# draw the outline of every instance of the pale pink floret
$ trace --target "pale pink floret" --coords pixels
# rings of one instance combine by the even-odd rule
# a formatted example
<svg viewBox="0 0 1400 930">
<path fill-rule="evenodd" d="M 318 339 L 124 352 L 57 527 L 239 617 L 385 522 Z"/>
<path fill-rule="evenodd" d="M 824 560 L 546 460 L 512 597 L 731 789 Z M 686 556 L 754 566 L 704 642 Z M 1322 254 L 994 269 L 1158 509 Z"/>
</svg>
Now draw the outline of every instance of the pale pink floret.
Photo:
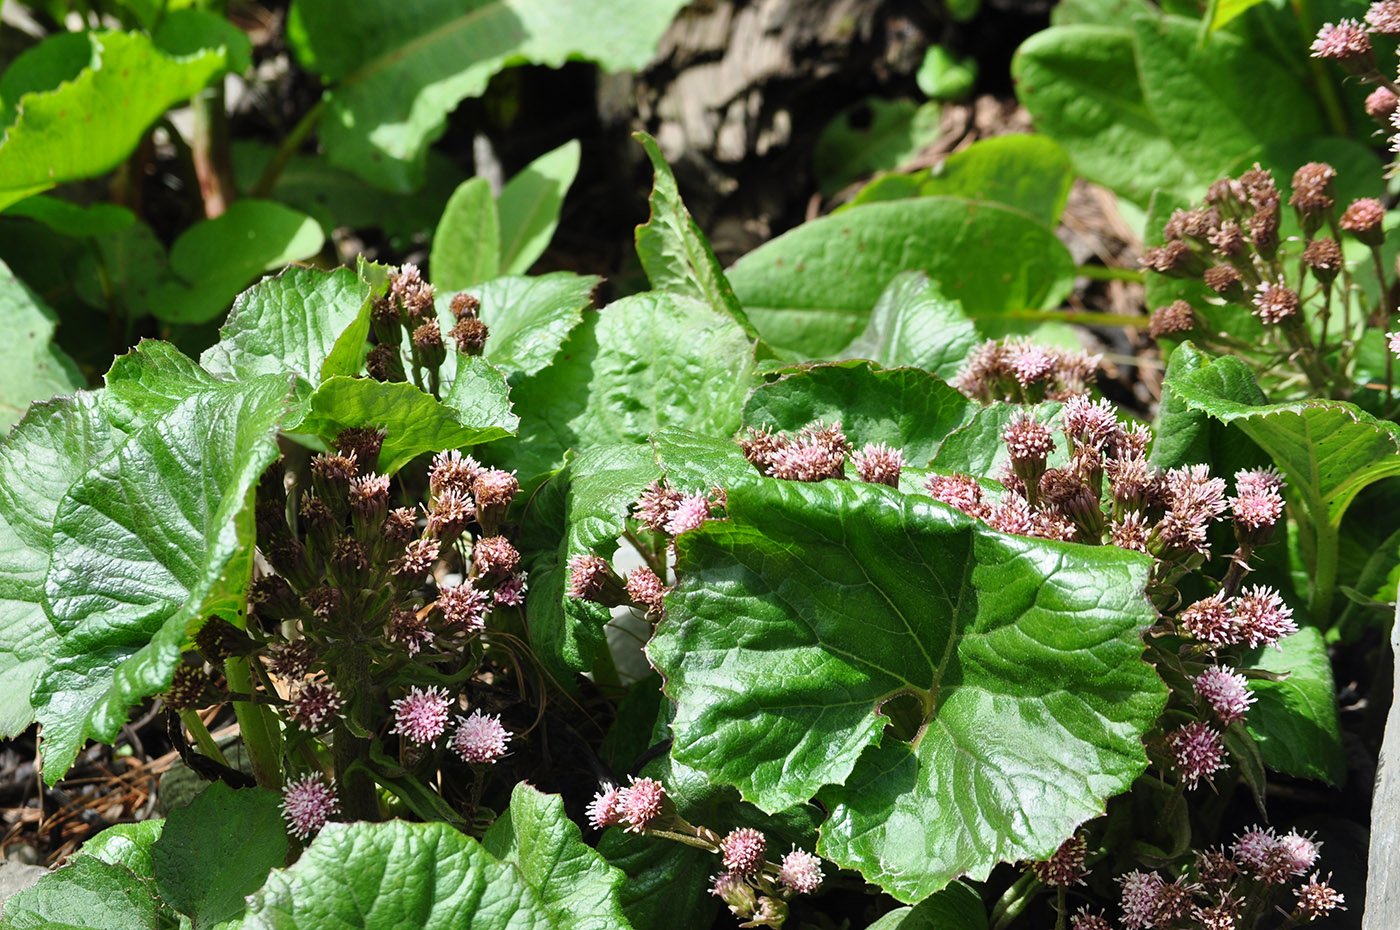
<svg viewBox="0 0 1400 930">
<path fill-rule="evenodd" d="M 446 689 L 434 685 L 425 690 L 415 687 L 410 688 L 409 694 L 393 702 L 392 707 L 395 717 L 393 732 L 404 736 L 412 742 L 421 745 L 434 745 L 445 729 L 449 717 L 450 703 Z"/>
<path fill-rule="evenodd" d="M 1278 839 L 1278 849 L 1282 859 L 1284 868 L 1295 877 L 1302 877 L 1315 865 L 1320 853 L 1320 844 L 1311 836 L 1305 836 L 1292 829 L 1291 831 Z"/>
<path fill-rule="evenodd" d="M 452 738 L 451 746 L 464 761 L 476 764 L 493 763 L 506 753 L 511 734 L 500 722 L 499 715 L 495 717 L 486 716 L 477 709 L 471 716 L 461 721 Z"/>
<path fill-rule="evenodd" d="M 1223 725 L 1227 726 L 1243 718 L 1256 698 L 1250 691 L 1245 676 L 1214 665 L 1192 679 L 1195 692 L 1209 704 Z"/>
<path fill-rule="evenodd" d="M 1388 348 L 1391 353 L 1400 357 L 1400 332 L 1386 333 Z"/>
<path fill-rule="evenodd" d="M 1269 861 L 1278 844 L 1272 828 L 1263 828 L 1256 826 L 1237 837 L 1231 851 L 1236 862 L 1243 867 L 1257 870 L 1263 868 Z"/>
<path fill-rule="evenodd" d="M 790 852 L 784 856 L 778 874 L 778 880 L 795 893 L 804 894 L 814 893 L 821 885 L 823 878 L 820 858 L 794 846 Z"/>
<path fill-rule="evenodd" d="M 1260 646 L 1277 646 L 1279 639 L 1297 632 L 1298 628 L 1292 617 L 1292 612 L 1275 590 L 1264 586 L 1254 586 L 1235 599 L 1233 610 L 1240 627 L 1242 640 L 1252 648 Z"/>
<path fill-rule="evenodd" d="M 623 795 L 621 819 L 627 823 L 628 832 L 643 832 L 651 821 L 661 813 L 666 794 L 664 787 L 658 781 L 649 778 L 633 779 Z"/>
<path fill-rule="evenodd" d="M 329 683 L 311 682 L 302 685 L 295 690 L 288 703 L 288 715 L 300 728 L 313 731 L 319 729 L 322 725 L 339 717 L 344 702 L 337 689 Z"/>
<path fill-rule="evenodd" d="M 590 822 L 597 830 L 623 822 L 625 788 L 611 787 L 599 791 L 587 807 L 586 812 Z"/>
<path fill-rule="evenodd" d="M 339 812 L 339 805 L 333 784 L 327 785 L 319 775 L 309 775 L 304 778 L 287 784 L 283 792 L 282 811 L 289 831 L 302 840 L 320 830 L 330 818 Z"/>
<path fill-rule="evenodd" d="M 1167 734 L 1166 741 L 1172 756 L 1173 766 L 1180 775 L 1187 788 L 1194 788 L 1202 778 L 1207 778 L 1215 772 L 1228 767 L 1224 757 L 1224 748 L 1219 732 L 1204 722 L 1193 722 Z"/>
<path fill-rule="evenodd" d="M 1155 925 L 1158 912 L 1161 894 L 1164 884 L 1162 878 L 1155 872 L 1148 873 L 1134 871 L 1120 877 L 1121 893 L 1122 925 L 1129 930 L 1145 930 Z"/>
<path fill-rule="evenodd" d="M 751 875 L 760 871 L 764 865 L 766 853 L 766 839 L 761 831 L 746 827 L 733 830 L 719 843 L 723 866 L 732 873 L 744 875 Z"/>
<path fill-rule="evenodd" d="M 1337 24 L 1327 23 L 1322 26 L 1311 46 L 1312 57 L 1327 58 L 1342 61 L 1356 59 L 1371 54 L 1372 48 L 1367 31 L 1356 19 L 1342 19 Z"/>
<path fill-rule="evenodd" d="M 671 536 L 678 536 L 684 532 L 697 528 L 710 517 L 709 501 L 705 495 L 699 492 L 682 497 L 670 514 L 665 526 L 666 533 Z"/>
</svg>

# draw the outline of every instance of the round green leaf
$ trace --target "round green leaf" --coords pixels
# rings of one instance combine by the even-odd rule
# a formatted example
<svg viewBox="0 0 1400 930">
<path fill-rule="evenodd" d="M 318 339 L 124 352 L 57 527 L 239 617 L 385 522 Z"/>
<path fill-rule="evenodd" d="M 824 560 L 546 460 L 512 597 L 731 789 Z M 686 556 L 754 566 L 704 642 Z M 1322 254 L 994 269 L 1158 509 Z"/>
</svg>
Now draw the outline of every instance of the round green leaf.
<svg viewBox="0 0 1400 930">
<path fill-rule="evenodd" d="M 1137 554 L 998 534 L 929 499 L 853 482 L 793 483 L 763 480 L 730 488 L 727 520 L 707 523 L 678 540 L 680 581 L 647 652 L 677 705 L 672 755 L 772 812 L 818 795 L 832 812 L 818 847 L 823 856 L 858 871 L 904 902 L 919 901 L 961 874 L 982 879 L 997 862 L 1048 855 L 1078 824 L 1102 812 L 1106 798 L 1126 789 L 1148 764 L 1141 740 L 1165 704 L 1165 686 L 1142 657 L 1141 632 L 1155 619 L 1142 594 L 1149 563 Z"/>
</svg>

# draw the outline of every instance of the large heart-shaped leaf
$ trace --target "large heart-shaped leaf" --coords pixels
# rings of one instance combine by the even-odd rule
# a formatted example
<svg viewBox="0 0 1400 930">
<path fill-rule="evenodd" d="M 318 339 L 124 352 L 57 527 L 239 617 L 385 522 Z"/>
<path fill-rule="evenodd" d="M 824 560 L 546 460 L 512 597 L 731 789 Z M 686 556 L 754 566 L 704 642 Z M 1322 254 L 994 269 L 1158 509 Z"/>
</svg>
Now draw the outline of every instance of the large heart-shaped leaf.
<svg viewBox="0 0 1400 930">
<path fill-rule="evenodd" d="M 648 0 L 630 5 L 623 16 L 605 0 L 561 4 L 540 0 L 435 0 L 406 7 L 391 0 L 366 0 L 348 5 L 334 0 L 298 0 L 293 6 L 287 34 L 301 64 L 331 85 L 320 135 L 333 163 L 349 169 L 383 187 L 406 192 L 421 183 L 425 148 L 442 133 L 445 118 L 462 99 L 483 93 L 490 78 L 509 63 L 527 62 L 557 67 L 574 58 L 587 58 L 610 70 L 641 68 L 683 0 Z"/>
<path fill-rule="evenodd" d="M 0 82 L 6 127 L 0 143 L 0 208 L 60 183 L 98 175 L 118 165 L 135 148 L 149 125 L 173 104 L 193 96 L 213 76 L 225 69 L 226 57 L 223 47 L 181 57 L 164 54 L 144 33 L 90 32 L 79 38 L 60 35 L 37 46 L 18 58 Z"/>
<path fill-rule="evenodd" d="M 31 402 L 75 391 L 85 383 L 75 364 L 52 340 L 57 321 L 53 312 L 0 261 L 0 317 L 6 321 L 9 336 L 0 347 L 0 431 L 7 431 L 22 415 Z"/>
<path fill-rule="evenodd" d="M 406 926 L 432 930 L 567 930 L 574 928 L 627 928 L 616 895 L 624 876 L 582 843 L 578 829 L 564 814 L 562 802 L 521 784 L 515 790 L 508 819 L 488 833 L 484 845 L 443 823 L 390 823 L 327 824 L 293 867 L 273 872 L 265 887 L 250 898 L 244 926 L 248 930 L 290 930 L 333 927 L 384 930 Z"/>
<path fill-rule="evenodd" d="M 1306 627 L 1280 641 L 1278 649 L 1262 649 L 1249 665 L 1254 668 L 1288 675 L 1280 681 L 1258 680 L 1251 682 L 1251 689 L 1258 697 L 1246 718 L 1246 726 L 1257 745 L 1263 762 L 1274 770 L 1300 777 L 1313 778 L 1339 785 L 1345 774 L 1345 759 L 1341 739 L 1335 688 L 1331 665 L 1321 633 L 1314 627 Z"/>
<path fill-rule="evenodd" d="M 293 371 L 316 387 L 326 377 L 357 374 L 361 367 L 364 342 L 368 332 L 368 306 L 372 288 L 352 270 L 344 267 L 329 273 L 317 269 L 293 266 L 274 277 L 265 279 L 239 296 L 220 332 L 220 341 L 200 355 L 200 364 L 211 373 L 245 378 L 260 374 Z"/>
<path fill-rule="evenodd" d="M 697 300 L 663 292 L 649 292 L 613 302 L 574 330 L 553 364 L 513 387 L 512 400 L 524 415 L 518 439 L 497 445 L 489 453 L 519 471 L 522 483 L 561 467 L 566 449 L 621 443 L 645 443 L 653 431 L 670 426 L 726 437 L 738 429 L 740 408 L 754 377 L 753 347 L 738 323 Z"/>
<path fill-rule="evenodd" d="M 938 378 L 917 368 L 878 369 L 868 362 L 852 361 L 794 368 L 755 389 L 744 405 L 745 426 L 769 426 L 782 431 L 796 431 L 816 420 L 841 422 L 848 438 L 858 448 L 868 443 L 884 443 L 903 451 L 906 463 L 923 466 L 931 459 L 946 436 L 967 421 L 978 408 L 975 403 Z"/>
<path fill-rule="evenodd" d="M 920 272 L 905 272 L 895 277 L 876 302 L 864 331 L 838 354 L 843 358 L 867 358 L 886 368 L 909 367 L 922 368 L 947 381 L 954 377 L 964 365 L 969 353 L 980 340 L 976 327 L 963 311 L 959 301 L 944 297 L 939 287 Z"/>
<path fill-rule="evenodd" d="M 1140 740 L 1165 704 L 1165 686 L 1142 658 L 1141 632 L 1154 618 L 1141 593 L 1149 567 L 1145 558 L 1115 549 L 1082 547 L 998 534 L 926 498 L 853 482 L 806 484 L 762 480 L 729 489 L 729 520 L 709 523 L 679 539 L 681 582 L 647 651 L 677 706 L 672 755 L 770 811 L 819 795 L 833 813 L 822 829 L 820 853 L 860 872 L 903 901 L 919 901 L 960 874 L 983 878 L 996 862 L 1046 856 L 1080 823 L 1102 812 L 1106 798 L 1127 788 L 1148 763 Z"/>
<path fill-rule="evenodd" d="M 1011 312 L 1054 306 L 1067 294 L 1074 274 L 1070 254 L 1049 229 L 1015 209 L 953 197 L 937 196 L 864 205 L 808 222 L 748 253 L 727 271 L 729 280 L 759 332 L 774 345 L 812 356 L 829 356 L 839 351 L 861 331 L 882 293 L 899 272 L 921 269 L 985 329 L 1005 328 Z"/>
<path fill-rule="evenodd" d="M 127 707 L 167 686 L 192 623 L 214 611 L 236 618 L 251 568 L 253 526 L 247 500 L 257 479 L 275 453 L 278 428 L 302 417 L 292 375 L 265 375 L 242 382 L 217 381 L 186 360 L 179 363 L 162 343 L 147 343 L 115 366 L 109 380 L 110 406 L 81 398 L 36 412 L 32 424 L 16 430 L 4 447 L 6 470 L 21 471 L 0 502 L 0 516 L 17 531 L 12 556 L 23 570 L 6 606 L 20 618 L 16 629 L 6 628 L 8 675 L 35 676 L 31 699 L 43 728 L 46 779 L 58 780 L 86 738 L 112 739 L 125 722 Z M 42 584 L 35 570 L 43 562 Z"/>
</svg>

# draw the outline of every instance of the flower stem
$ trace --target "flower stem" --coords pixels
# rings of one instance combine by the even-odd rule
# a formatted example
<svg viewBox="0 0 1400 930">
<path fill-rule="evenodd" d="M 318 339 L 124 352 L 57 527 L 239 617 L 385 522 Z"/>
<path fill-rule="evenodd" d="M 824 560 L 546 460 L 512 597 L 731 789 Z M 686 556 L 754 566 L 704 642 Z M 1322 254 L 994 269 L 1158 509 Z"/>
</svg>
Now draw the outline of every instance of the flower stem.
<svg viewBox="0 0 1400 930">
<path fill-rule="evenodd" d="M 271 706 L 236 700 L 233 705 L 243 741 L 258 785 L 273 790 L 280 790 L 282 786 L 281 745 L 281 734 Z M 253 687 L 248 658 L 235 656 L 225 660 L 225 672 L 230 689 L 251 694 Z"/>
<path fill-rule="evenodd" d="M 214 761 L 226 767 L 230 767 L 228 761 L 203 722 L 193 709 L 181 709 L 178 713 L 202 754 Z"/>
<path fill-rule="evenodd" d="M 250 197 L 269 197 L 280 175 L 305 141 L 307 137 L 316 127 L 327 105 L 324 98 L 303 115 L 288 134 L 284 138 L 256 181 L 249 191 Z"/>
</svg>

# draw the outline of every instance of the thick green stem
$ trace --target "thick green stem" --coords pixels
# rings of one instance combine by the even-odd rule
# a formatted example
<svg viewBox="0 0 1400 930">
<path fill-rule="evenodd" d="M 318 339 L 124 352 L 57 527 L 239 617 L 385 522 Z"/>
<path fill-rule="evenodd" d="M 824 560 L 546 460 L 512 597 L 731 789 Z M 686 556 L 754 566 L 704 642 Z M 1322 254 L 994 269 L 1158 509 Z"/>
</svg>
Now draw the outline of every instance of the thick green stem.
<svg viewBox="0 0 1400 930">
<path fill-rule="evenodd" d="M 1312 593 L 1309 610 L 1315 622 L 1324 630 L 1330 625 L 1332 606 L 1336 588 L 1339 548 L 1339 528 L 1327 520 L 1325 511 L 1313 514 L 1314 559 Z"/>
<path fill-rule="evenodd" d="M 332 733 L 334 766 L 338 780 L 341 806 L 347 819 L 356 821 L 377 820 L 379 812 L 378 801 L 375 783 L 368 773 L 369 740 L 355 737 L 343 723 L 336 723 Z"/>
<path fill-rule="evenodd" d="M 1001 930 L 1013 923 L 1034 898 L 1038 881 L 1032 873 L 1026 871 L 1003 894 L 993 907 L 990 917 L 991 930 Z"/>
<path fill-rule="evenodd" d="M 272 708 L 266 705 L 240 701 L 233 704 L 243 740 L 258 786 L 272 790 L 282 790 L 281 745 L 281 734 Z M 248 658 L 235 656 L 225 660 L 225 671 L 230 690 L 252 694 L 253 680 Z"/>
</svg>

